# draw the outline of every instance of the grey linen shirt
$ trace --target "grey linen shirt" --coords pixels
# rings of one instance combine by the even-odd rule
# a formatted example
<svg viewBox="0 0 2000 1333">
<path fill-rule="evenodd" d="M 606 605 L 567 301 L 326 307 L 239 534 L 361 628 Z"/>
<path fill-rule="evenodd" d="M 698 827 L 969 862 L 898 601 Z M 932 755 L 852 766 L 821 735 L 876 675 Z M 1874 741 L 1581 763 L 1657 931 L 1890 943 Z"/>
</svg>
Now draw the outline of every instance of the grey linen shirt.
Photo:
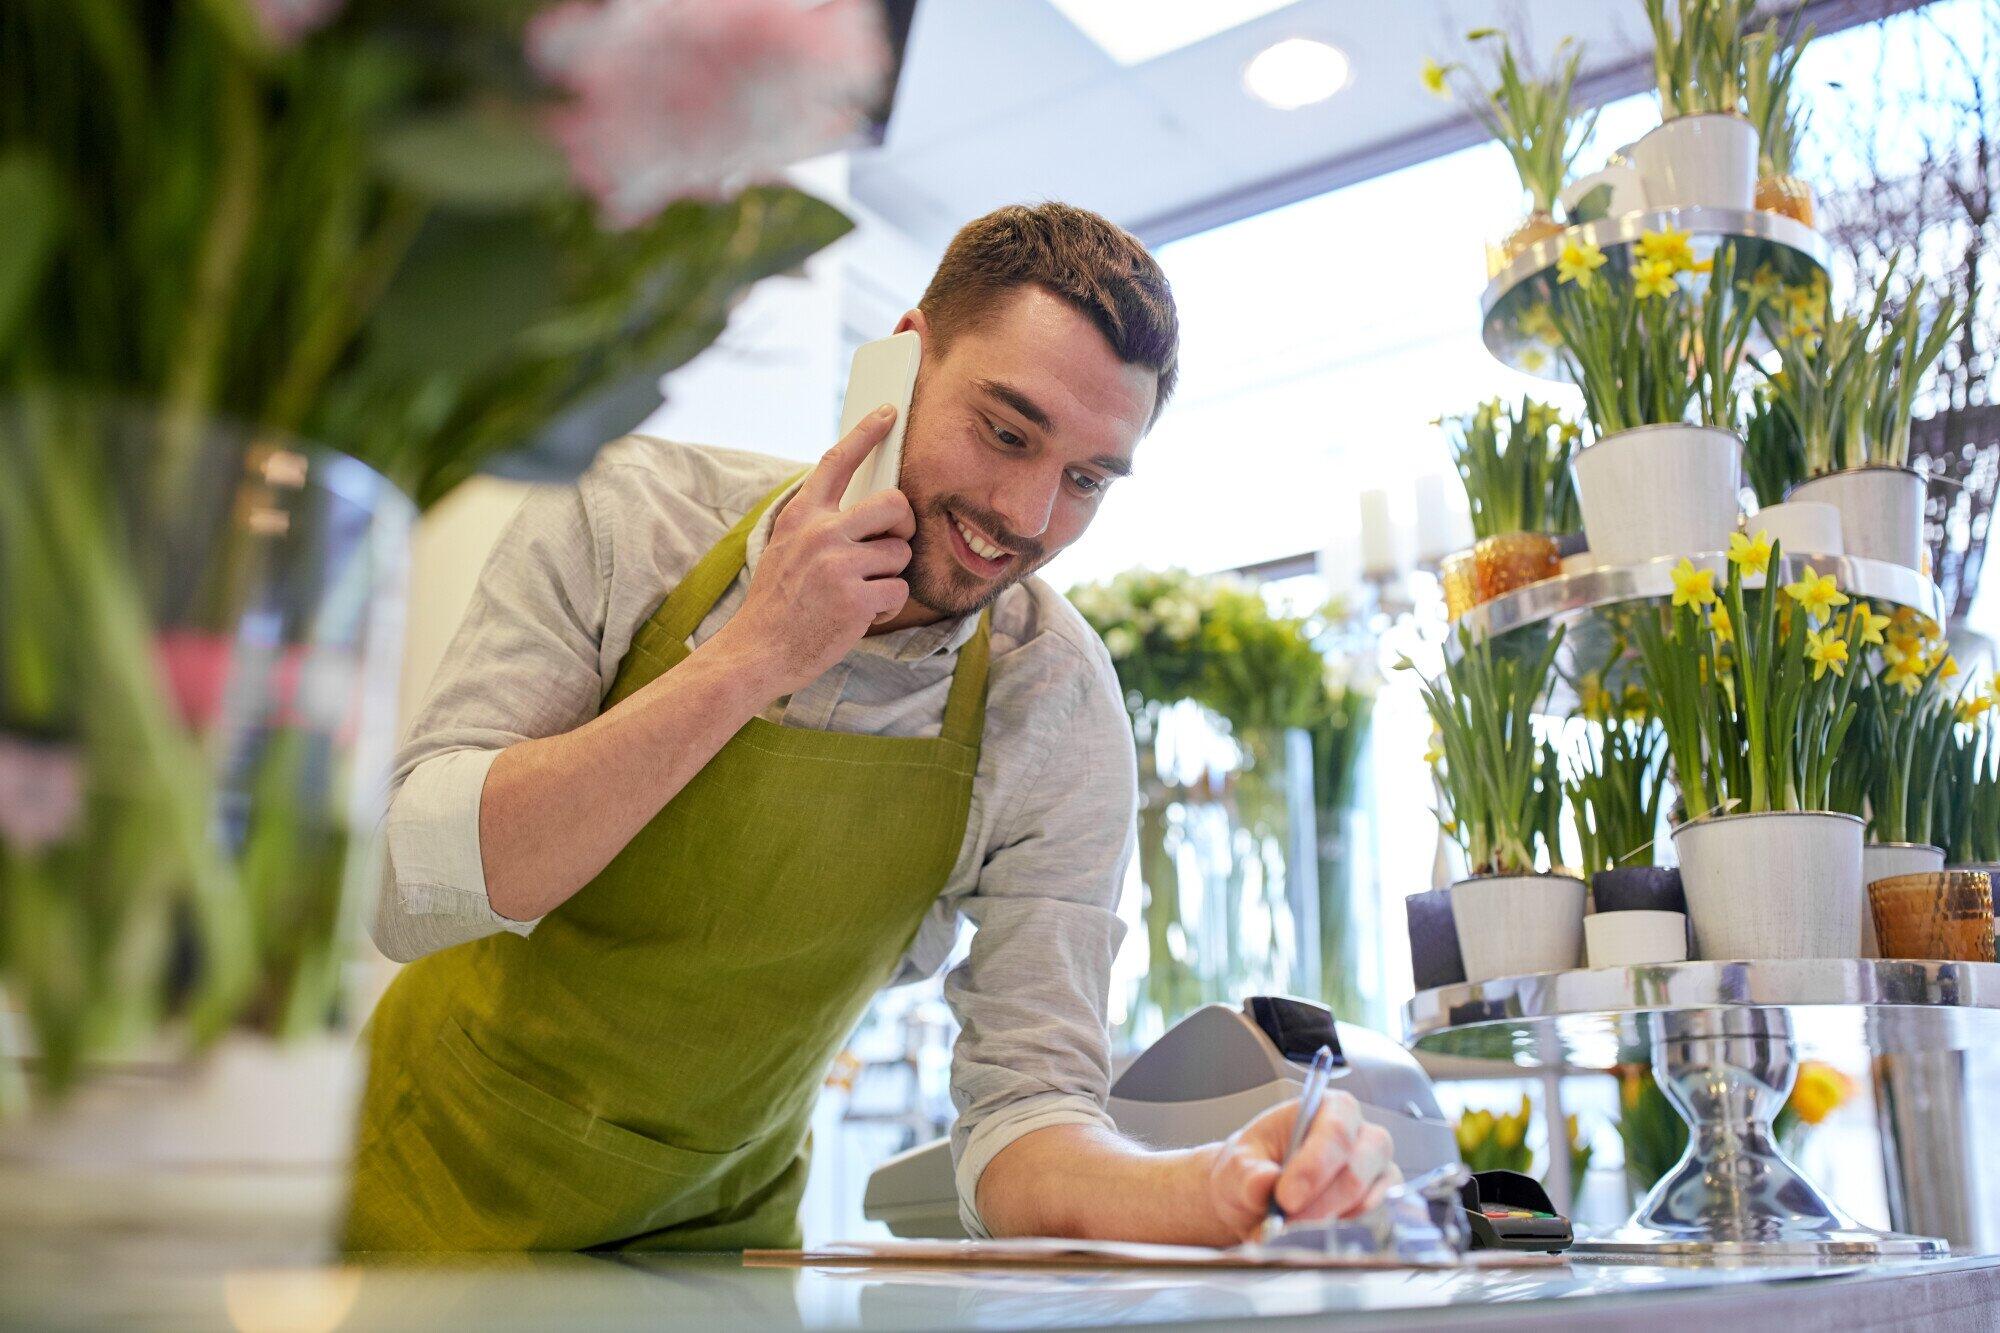
<svg viewBox="0 0 2000 1333">
<path fill-rule="evenodd" d="M 962 1216 L 973 1236 L 986 1234 L 975 1208 L 977 1180 L 995 1154 L 1030 1130 L 1063 1123 L 1105 1124 L 1109 1069 L 1106 1005 L 1110 966 L 1124 930 L 1115 908 L 1135 839 L 1136 773 L 1133 744 L 1111 660 L 1098 637 L 1060 595 L 1034 577 L 1007 589 L 994 605 L 987 719 L 966 829 L 956 863 L 891 984 L 934 976 L 953 950 L 961 915 L 976 926 L 967 957 L 947 975 L 944 992 L 962 1027 L 952 1056 L 953 1154 Z M 398 757 L 387 819 L 388 871 L 372 930 L 378 947 L 399 962 L 505 929 L 527 935 L 535 926 L 495 914 L 487 899 L 477 826 L 483 782 L 495 755 L 515 742 L 569 731 L 596 716 L 637 630 L 698 560 L 761 498 L 802 466 L 790 461 L 633 435 L 608 445 L 577 485 L 531 495 L 501 538 Z M 764 711 L 782 725 L 889 736 L 937 736 L 958 648 L 976 629 L 975 616 L 869 637 L 815 682 Z M 749 535 L 746 568 L 691 637 L 703 643 L 740 608 L 776 513 L 776 505 Z"/>
</svg>

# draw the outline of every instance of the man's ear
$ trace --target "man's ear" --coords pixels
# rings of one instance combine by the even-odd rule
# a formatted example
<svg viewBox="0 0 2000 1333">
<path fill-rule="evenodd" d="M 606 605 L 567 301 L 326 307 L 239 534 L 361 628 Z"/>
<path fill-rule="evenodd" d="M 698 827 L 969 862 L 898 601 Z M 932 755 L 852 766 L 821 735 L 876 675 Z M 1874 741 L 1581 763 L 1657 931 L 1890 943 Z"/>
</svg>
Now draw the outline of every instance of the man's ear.
<svg viewBox="0 0 2000 1333">
<path fill-rule="evenodd" d="M 908 331 L 915 331 L 927 348 L 930 340 L 930 327 L 925 313 L 920 308 L 911 308 L 902 315 L 892 332 L 897 333 Z"/>
</svg>

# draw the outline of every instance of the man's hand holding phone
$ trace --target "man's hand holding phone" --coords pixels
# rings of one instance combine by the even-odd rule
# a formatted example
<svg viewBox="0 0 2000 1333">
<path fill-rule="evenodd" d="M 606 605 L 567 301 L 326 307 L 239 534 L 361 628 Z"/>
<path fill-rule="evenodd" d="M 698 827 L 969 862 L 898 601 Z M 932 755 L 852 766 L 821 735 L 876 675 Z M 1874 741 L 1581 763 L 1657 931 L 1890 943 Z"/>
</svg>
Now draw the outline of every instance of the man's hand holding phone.
<svg viewBox="0 0 2000 1333">
<path fill-rule="evenodd" d="M 744 605 L 716 635 L 769 675 L 765 685 L 776 699 L 812 682 L 847 654 L 873 625 L 894 615 L 906 602 L 909 588 L 902 575 L 909 561 L 917 523 L 909 501 L 899 489 L 881 490 L 843 512 L 839 506 L 852 476 L 895 426 L 896 408 L 886 404 L 865 418 L 826 453 L 778 515 L 769 542 L 761 555 Z"/>
</svg>

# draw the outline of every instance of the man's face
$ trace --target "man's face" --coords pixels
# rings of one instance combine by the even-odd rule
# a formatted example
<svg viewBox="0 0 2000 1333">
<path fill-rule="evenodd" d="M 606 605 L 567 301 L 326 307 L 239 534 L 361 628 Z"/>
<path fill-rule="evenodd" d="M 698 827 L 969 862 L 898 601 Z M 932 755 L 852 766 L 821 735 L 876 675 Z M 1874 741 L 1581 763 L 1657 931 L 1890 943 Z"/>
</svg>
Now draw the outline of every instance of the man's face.
<svg viewBox="0 0 2000 1333">
<path fill-rule="evenodd" d="M 906 316 L 899 328 L 916 328 L 927 340 L 906 434 L 900 481 L 918 520 L 907 577 L 913 601 L 944 617 L 968 615 L 1047 562 L 1084 533 L 1111 483 L 1129 472 L 1132 452 L 1150 420 L 1157 384 L 1154 371 L 1122 362 L 1095 324 L 1060 298 L 1032 285 L 1012 292 L 973 326 L 957 331 L 945 353 L 933 356 L 920 311 Z"/>
</svg>

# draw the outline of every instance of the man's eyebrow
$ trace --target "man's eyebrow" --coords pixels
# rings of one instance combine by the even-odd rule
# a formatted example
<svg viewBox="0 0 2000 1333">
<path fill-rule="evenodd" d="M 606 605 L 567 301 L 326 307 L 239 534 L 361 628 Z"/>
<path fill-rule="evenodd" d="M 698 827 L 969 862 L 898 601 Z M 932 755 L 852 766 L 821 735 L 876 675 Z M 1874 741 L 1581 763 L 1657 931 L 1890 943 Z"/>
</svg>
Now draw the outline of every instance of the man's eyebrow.
<svg viewBox="0 0 2000 1333">
<path fill-rule="evenodd" d="M 1133 471 L 1130 461 L 1115 455 L 1100 455 L 1088 460 L 1094 465 L 1119 478 L 1129 477 Z"/>
<path fill-rule="evenodd" d="M 1052 418 L 1036 403 L 1018 390 L 1004 383 L 988 380 L 978 380 L 976 387 L 1009 406 L 1039 429 L 1048 430 L 1052 428 Z"/>
</svg>

